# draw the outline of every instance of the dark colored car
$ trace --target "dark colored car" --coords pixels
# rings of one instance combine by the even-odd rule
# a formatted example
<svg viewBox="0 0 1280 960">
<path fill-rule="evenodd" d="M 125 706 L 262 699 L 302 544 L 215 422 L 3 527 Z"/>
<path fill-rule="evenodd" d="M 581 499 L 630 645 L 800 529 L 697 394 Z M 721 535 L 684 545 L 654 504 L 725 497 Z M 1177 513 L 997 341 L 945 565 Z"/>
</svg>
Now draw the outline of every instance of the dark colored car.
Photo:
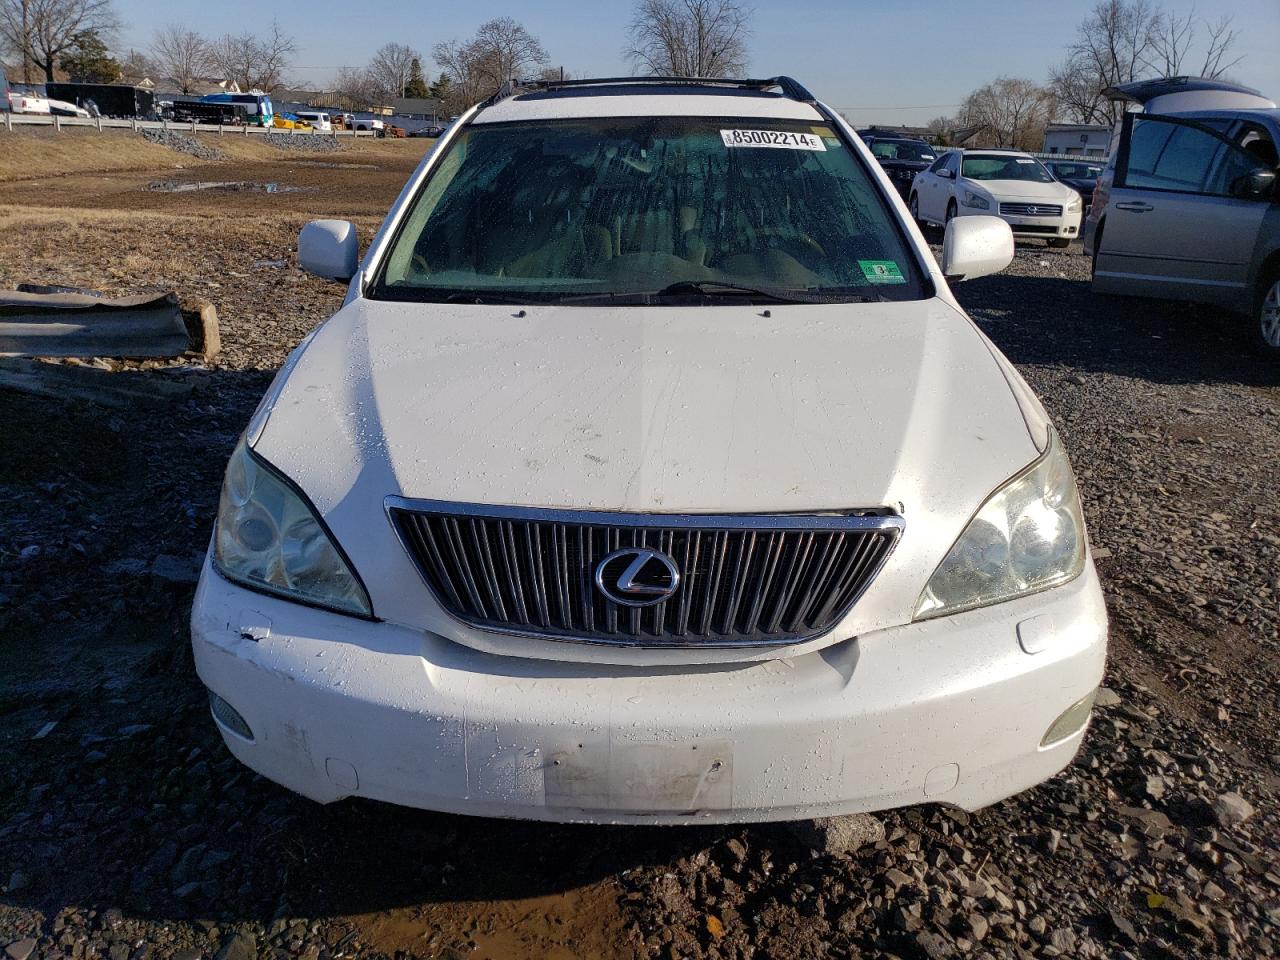
<svg viewBox="0 0 1280 960">
<path fill-rule="evenodd" d="M 408 135 L 411 137 L 420 138 L 439 138 L 443 133 L 446 127 L 439 125 L 431 125 L 414 131 Z"/>
<path fill-rule="evenodd" d="M 1079 192 L 1084 202 L 1086 217 L 1097 180 L 1103 169 L 1105 163 L 1100 160 L 1095 161 L 1075 159 L 1077 160 L 1045 160 L 1045 165 L 1056 179 Z"/>
<path fill-rule="evenodd" d="M 922 140 L 876 136 L 863 138 L 904 199 L 908 197 L 915 175 L 930 166 L 937 158 L 935 148 Z"/>
</svg>

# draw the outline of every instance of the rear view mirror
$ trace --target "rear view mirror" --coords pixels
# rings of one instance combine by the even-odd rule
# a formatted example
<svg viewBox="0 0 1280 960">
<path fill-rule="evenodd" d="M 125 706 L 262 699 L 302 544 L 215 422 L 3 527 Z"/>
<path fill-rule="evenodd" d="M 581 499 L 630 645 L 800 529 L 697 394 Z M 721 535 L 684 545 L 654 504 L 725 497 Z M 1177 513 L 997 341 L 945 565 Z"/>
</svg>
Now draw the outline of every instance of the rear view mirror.
<svg viewBox="0 0 1280 960">
<path fill-rule="evenodd" d="M 1268 197 L 1273 193 L 1277 177 L 1275 171 L 1260 167 L 1237 178 L 1231 183 L 1230 192 L 1232 196 L 1244 199 L 1256 199 Z"/>
<path fill-rule="evenodd" d="M 347 281 L 356 274 L 358 263 L 358 245 L 355 225 L 349 221 L 331 220 L 316 220 L 305 225 L 299 234 L 298 255 L 300 267 L 310 273 L 329 280 Z"/>
<path fill-rule="evenodd" d="M 992 216 L 964 216 L 953 218 L 946 226 L 941 260 L 942 272 L 949 281 L 967 280 L 999 272 L 1010 264 L 1014 255 L 1014 239 L 1009 224 L 1001 218 Z"/>
</svg>

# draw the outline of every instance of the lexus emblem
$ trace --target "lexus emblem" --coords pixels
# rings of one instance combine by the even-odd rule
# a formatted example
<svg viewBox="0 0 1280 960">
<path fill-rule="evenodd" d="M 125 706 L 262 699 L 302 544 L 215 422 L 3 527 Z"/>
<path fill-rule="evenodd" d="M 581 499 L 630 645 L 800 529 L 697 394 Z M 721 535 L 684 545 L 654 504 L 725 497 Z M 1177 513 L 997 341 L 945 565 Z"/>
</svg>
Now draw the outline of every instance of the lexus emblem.
<svg viewBox="0 0 1280 960">
<path fill-rule="evenodd" d="M 657 604 L 673 596 L 679 584 L 680 574 L 673 560 L 661 551 L 640 547 L 619 549 L 604 557 L 596 566 L 594 578 L 597 589 L 611 602 L 630 607 L 643 607 Z"/>
</svg>

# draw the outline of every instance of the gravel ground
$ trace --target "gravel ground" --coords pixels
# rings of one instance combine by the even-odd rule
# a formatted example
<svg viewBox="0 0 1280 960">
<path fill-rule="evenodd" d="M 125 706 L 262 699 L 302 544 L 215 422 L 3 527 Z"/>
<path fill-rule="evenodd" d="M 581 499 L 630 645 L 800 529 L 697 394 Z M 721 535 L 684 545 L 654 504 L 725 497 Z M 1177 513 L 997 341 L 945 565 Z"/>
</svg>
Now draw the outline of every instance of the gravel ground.
<svg viewBox="0 0 1280 960">
<path fill-rule="evenodd" d="M 0 228 L 0 263 L 22 263 L 23 279 L 131 290 L 150 278 L 215 298 L 223 319 L 224 356 L 210 368 L 184 364 L 145 374 L 190 382 L 192 398 L 166 411 L 128 412 L 0 394 L 0 768 L 0 957 L 129 959 L 376 956 L 471 957 L 1013 957 L 1124 958 L 1273 957 L 1280 953 L 1280 752 L 1275 739 L 1280 702 L 1280 495 L 1280 371 L 1251 357 L 1233 320 L 1198 308 L 1092 296 L 1082 255 L 1025 246 L 1008 272 L 956 288 L 971 315 L 1023 371 L 1052 413 L 1077 467 L 1112 621 L 1112 661 L 1091 732 L 1075 765 L 1048 783 L 976 814 L 920 807 L 882 816 L 883 838 L 857 847 L 840 825 L 662 830 L 544 826 L 449 817 L 355 801 L 319 808 L 241 769 L 218 742 L 190 662 L 186 626 L 196 559 L 206 544 L 224 459 L 286 350 L 340 301 L 341 292 L 278 262 L 298 224 L 285 214 L 209 222 L 145 216 Z M 121 244 L 139 259 L 120 265 Z"/>
</svg>

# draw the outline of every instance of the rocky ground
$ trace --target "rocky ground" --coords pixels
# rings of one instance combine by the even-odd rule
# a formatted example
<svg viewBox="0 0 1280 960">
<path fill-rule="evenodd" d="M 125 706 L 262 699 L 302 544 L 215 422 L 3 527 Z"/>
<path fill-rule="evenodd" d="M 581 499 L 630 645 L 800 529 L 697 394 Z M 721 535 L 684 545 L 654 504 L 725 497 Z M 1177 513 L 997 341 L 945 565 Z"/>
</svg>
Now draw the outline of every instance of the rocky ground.
<svg viewBox="0 0 1280 960">
<path fill-rule="evenodd" d="M 413 161 L 376 171 L 297 164 L 271 177 L 317 188 L 289 199 L 144 194 L 147 172 L 67 185 L 41 208 L 26 187 L 0 188 L 0 281 L 62 282 L 118 292 L 168 286 L 215 300 L 222 318 L 225 353 L 214 365 L 170 364 L 144 374 L 190 385 L 190 397 L 162 410 L 128 411 L 0 394 L 0 960 L 99 957 L 115 960 L 347 956 L 768 958 L 863 957 L 1269 958 L 1280 954 L 1280 752 L 1275 733 L 1280 715 L 1280 370 L 1252 358 L 1232 320 L 1197 308 L 1093 296 L 1083 256 L 1027 244 L 1007 273 L 956 287 L 968 310 L 1032 383 L 1053 415 L 1078 472 L 1113 625 L 1108 680 L 1077 763 L 1049 783 L 976 814 L 922 807 L 884 815 L 883 838 L 859 846 L 840 825 L 672 830 L 539 826 L 427 814 L 356 801 L 319 808 L 243 770 L 220 745 L 191 666 L 186 627 L 196 557 L 205 549 L 224 459 L 285 352 L 340 301 L 341 289 L 299 274 L 289 252 L 299 223 L 327 208 L 358 219 L 367 237 Z"/>
</svg>

